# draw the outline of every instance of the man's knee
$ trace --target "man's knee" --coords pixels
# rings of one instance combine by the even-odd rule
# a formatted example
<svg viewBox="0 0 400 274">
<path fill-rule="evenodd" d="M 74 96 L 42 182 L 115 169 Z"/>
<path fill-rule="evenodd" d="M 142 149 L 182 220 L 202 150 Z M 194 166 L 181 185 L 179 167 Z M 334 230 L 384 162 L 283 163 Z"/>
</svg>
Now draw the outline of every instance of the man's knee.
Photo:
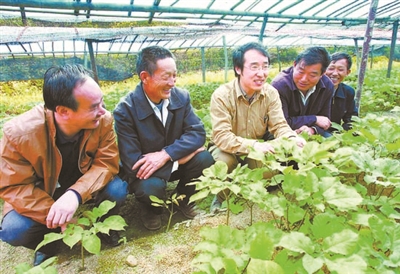
<svg viewBox="0 0 400 274">
<path fill-rule="evenodd" d="M 202 169 L 207 168 L 214 164 L 215 162 L 214 158 L 213 157 L 209 151 L 206 150 L 201 152 L 197 153 L 194 158 L 196 162 Z"/>
<path fill-rule="evenodd" d="M 31 241 L 30 236 L 32 234 L 32 230 L 38 232 L 40 227 L 43 226 L 43 231 L 45 231 L 46 227 L 38 223 L 27 217 L 18 214 L 14 209 L 6 214 L 3 218 L 2 225 L 1 223 L 0 238 L 1 240 L 13 246 L 26 246 L 27 243 Z M 45 234 L 45 232 L 42 233 Z"/>
<path fill-rule="evenodd" d="M 219 148 L 215 147 L 214 147 L 210 149 L 214 160 L 217 161 L 221 161 L 227 164 L 228 169 L 228 173 L 232 172 L 237 166 L 239 163 L 235 155 L 221 151 Z"/>
<path fill-rule="evenodd" d="M 135 195 L 136 199 L 140 201 L 148 204 L 151 203 L 149 196 L 155 196 L 159 198 L 160 199 L 165 199 L 166 182 L 163 179 L 155 177 L 151 177 L 151 178 L 144 180 L 133 180 L 133 181 L 129 183 L 132 184 L 132 188 Z"/>
<path fill-rule="evenodd" d="M 126 199 L 128 192 L 128 183 L 120 178 L 121 177 L 116 176 L 114 179 L 107 184 L 105 191 L 109 197 L 109 200 L 120 202 L 122 202 Z"/>
</svg>

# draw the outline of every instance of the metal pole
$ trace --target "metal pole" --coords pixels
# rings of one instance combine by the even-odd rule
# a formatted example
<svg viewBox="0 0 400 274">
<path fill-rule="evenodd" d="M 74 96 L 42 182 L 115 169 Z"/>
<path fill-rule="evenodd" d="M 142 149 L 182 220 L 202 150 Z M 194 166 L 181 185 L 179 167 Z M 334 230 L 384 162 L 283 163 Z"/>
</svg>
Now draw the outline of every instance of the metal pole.
<svg viewBox="0 0 400 274">
<path fill-rule="evenodd" d="M 205 57 L 205 52 L 204 47 L 201 47 L 201 52 L 202 68 L 202 80 L 204 84 L 206 81 L 206 72 Z"/>
<path fill-rule="evenodd" d="M 393 24 L 393 29 L 392 36 L 390 53 L 388 66 L 387 77 L 388 78 L 390 78 L 391 71 L 393 59 L 394 59 L 394 53 L 396 45 L 397 34 L 398 30 L 399 20 L 396 20 Z"/>
<path fill-rule="evenodd" d="M 95 83 L 99 83 L 99 80 L 96 65 L 95 56 L 94 56 L 92 40 L 90 39 L 87 40 L 87 41 L 89 52 L 91 63 L 92 70 L 94 75 L 94 80 L 97 82 Z"/>
<path fill-rule="evenodd" d="M 225 82 L 229 81 L 228 80 L 228 56 L 226 44 L 226 40 L 225 36 L 222 37 L 223 41 L 224 52 L 225 60 L 225 75 L 224 73 Z"/>
<path fill-rule="evenodd" d="M 372 36 L 374 22 L 375 20 L 376 12 L 379 0 L 371 0 L 370 10 L 369 12 L 365 35 L 363 46 L 362 54 L 359 72 L 358 79 L 358 87 L 356 93 L 355 99 L 356 103 L 356 107 L 360 110 L 360 105 L 362 89 L 363 84 L 364 80 L 365 74 L 368 58 L 369 47 Z"/>
</svg>

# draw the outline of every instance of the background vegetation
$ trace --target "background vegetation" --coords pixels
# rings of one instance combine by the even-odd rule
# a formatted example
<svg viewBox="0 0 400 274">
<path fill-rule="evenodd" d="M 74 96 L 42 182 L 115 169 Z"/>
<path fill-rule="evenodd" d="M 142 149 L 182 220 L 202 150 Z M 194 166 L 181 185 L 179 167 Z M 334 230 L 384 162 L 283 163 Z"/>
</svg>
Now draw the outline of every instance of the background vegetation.
<svg viewBox="0 0 400 274">
<path fill-rule="evenodd" d="M 400 196 L 399 192 L 400 124 L 399 114 L 400 96 L 400 63 L 394 62 L 392 77 L 386 79 L 387 57 L 375 58 L 373 69 L 367 71 L 361 102 L 361 118 L 357 122 L 353 131 L 337 136 L 334 140 L 326 141 L 320 138 L 309 138 L 307 148 L 301 152 L 286 142 L 277 146 L 277 155 L 264 158 L 258 154 L 252 155 L 265 163 L 265 168 L 275 167 L 283 173 L 269 181 L 258 180 L 263 169 L 250 171 L 244 167 L 231 176 L 231 182 L 221 166 L 208 170 L 202 180 L 206 186 L 219 186 L 223 183 L 232 188 L 234 194 L 230 210 L 236 214 L 246 208 L 258 207 L 263 212 L 269 214 L 270 218 L 254 224 L 241 214 L 235 226 L 233 216 L 228 223 L 217 227 L 207 219 L 199 219 L 199 224 L 189 229 L 172 229 L 167 233 L 140 233 L 136 206 L 130 198 L 122 214 L 129 226 L 126 232 L 127 244 L 114 249 L 102 249 L 100 256 L 89 256 L 87 270 L 91 273 L 243 273 L 256 273 L 260 269 L 269 269 L 274 273 L 337 273 L 348 273 L 349 268 L 357 271 L 353 273 L 395 273 L 400 266 L 400 244 L 399 224 Z M 0 129 L 4 122 L 42 102 L 42 80 L 12 81 L 0 83 Z M 178 74 L 177 85 L 190 91 L 193 104 L 210 134 L 209 103 L 211 93 L 224 81 L 224 72 L 220 70 L 206 72 L 206 83 L 202 83 L 202 74 L 198 70 Z M 111 112 L 120 99 L 137 85 L 138 79 L 134 76 L 123 81 L 116 82 L 100 81 L 107 107 Z M 74 254 L 75 250 L 63 252 L 57 266 L 59 273 L 75 273 L 78 268 Z M 265 184 L 275 184 L 283 181 L 283 191 L 281 196 L 265 192 Z M 126 254 L 134 254 L 139 260 L 137 269 L 125 265 Z M 298 171 L 280 164 L 294 159 L 299 165 Z M 357 86 L 356 68 L 346 82 L 353 87 Z M 14 255 L 4 258 L 14 257 L 21 259 L 12 252 L 22 250 L 7 246 L 1 252 Z M 202 190 L 207 196 L 207 202 L 203 208 L 208 209 L 210 201 L 210 190 L 206 187 Z M 279 67 L 273 64 L 268 82 L 279 72 Z M 229 70 L 228 81 L 234 77 L 233 70 Z M 163 272 L 168 266 L 171 272 Z M 290 62 L 281 66 L 288 67 Z M 252 215 L 253 211 L 244 213 Z"/>
</svg>

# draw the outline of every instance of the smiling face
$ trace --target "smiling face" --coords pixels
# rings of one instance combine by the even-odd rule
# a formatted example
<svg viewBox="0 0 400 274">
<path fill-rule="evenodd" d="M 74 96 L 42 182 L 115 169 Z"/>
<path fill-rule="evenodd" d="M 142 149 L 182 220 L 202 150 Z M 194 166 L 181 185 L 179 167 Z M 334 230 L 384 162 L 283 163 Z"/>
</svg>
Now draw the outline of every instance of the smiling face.
<svg viewBox="0 0 400 274">
<path fill-rule="evenodd" d="M 325 73 L 331 80 L 333 83 L 335 87 L 336 90 L 338 86 L 350 73 L 352 71 L 348 69 L 348 64 L 346 59 L 340 59 L 336 61 L 332 61 L 328 67 Z"/>
<path fill-rule="evenodd" d="M 161 100 L 170 98 L 171 90 L 175 85 L 177 73 L 176 64 L 173 58 L 164 58 L 166 59 L 161 59 L 156 62 L 157 67 L 152 76 L 146 71 L 141 71 L 140 75 L 143 85 L 144 90 L 147 95 L 152 102 L 156 104 L 160 103 Z"/>
<path fill-rule="evenodd" d="M 239 82 L 240 80 L 240 85 L 243 90 L 247 95 L 252 96 L 255 92 L 259 92 L 262 88 L 268 76 L 268 57 L 263 55 L 257 50 L 252 49 L 245 52 L 244 56 L 243 71 L 238 67 L 235 68 L 237 74 L 240 75 Z M 251 70 L 253 69 L 258 68 L 255 70 Z"/>
<path fill-rule="evenodd" d="M 73 91 L 73 94 L 78 104 L 78 107 L 76 111 L 69 110 L 69 116 L 68 123 L 70 128 L 76 128 L 78 132 L 82 129 L 93 129 L 98 127 L 100 118 L 104 115 L 106 111 L 104 107 L 103 97 L 102 92 L 100 88 L 96 82 L 92 78 L 87 78 L 87 80 L 82 84 L 75 87 Z"/>
<path fill-rule="evenodd" d="M 310 89 L 317 85 L 318 82 L 322 76 L 322 65 L 319 63 L 311 65 L 305 65 L 302 61 L 298 62 L 300 63 L 294 64 L 293 77 L 294 82 L 297 88 L 304 93 L 305 93 Z"/>
</svg>

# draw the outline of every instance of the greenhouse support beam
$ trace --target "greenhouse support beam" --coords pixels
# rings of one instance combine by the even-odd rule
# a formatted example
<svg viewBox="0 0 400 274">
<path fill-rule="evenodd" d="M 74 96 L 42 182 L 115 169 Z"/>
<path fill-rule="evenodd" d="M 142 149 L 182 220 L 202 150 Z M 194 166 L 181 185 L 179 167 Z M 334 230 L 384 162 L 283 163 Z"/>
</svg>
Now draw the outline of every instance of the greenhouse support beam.
<svg viewBox="0 0 400 274">
<path fill-rule="evenodd" d="M 393 23 L 393 30 L 391 44 L 389 60 L 387 74 L 387 78 L 391 78 L 390 77 L 392 66 L 393 61 L 394 57 L 395 49 L 396 45 L 397 35 L 398 30 L 399 20 L 398 20 Z"/>
<path fill-rule="evenodd" d="M 86 40 L 88 45 L 89 52 L 91 63 L 92 70 L 94 75 L 94 80 L 97 82 L 95 83 L 99 83 L 99 80 L 97 71 L 95 58 L 93 48 L 93 41 L 91 39 L 87 39 L 89 40 Z"/>
<path fill-rule="evenodd" d="M 264 17 L 260 33 L 259 38 L 259 42 L 262 43 L 265 29 L 266 27 L 266 25 L 268 21 L 268 17 L 267 15 L 265 16 Z"/>
<path fill-rule="evenodd" d="M 360 105 L 362 89 L 363 84 L 365 76 L 365 73 L 367 65 L 369 49 L 370 42 L 372 37 L 373 27 L 376 15 L 377 6 L 379 1 L 377 0 L 371 0 L 370 9 L 368 16 L 368 22 L 366 28 L 364 40 L 361 60 L 359 72 L 358 77 L 358 85 L 356 93 L 355 100 L 356 106 L 360 114 Z"/>
<path fill-rule="evenodd" d="M 151 6 L 109 3 L 105 3 L 101 4 L 99 3 L 67 2 L 53 1 L 49 0 L 45 1 L 35 0 L 2 0 L 0 4 L 4 6 L 23 7 L 28 7 L 46 9 L 82 10 L 103 11 L 118 11 L 135 12 L 166 13 L 189 14 L 218 15 L 222 15 L 252 17 L 263 17 L 267 14 L 269 18 L 280 18 L 302 20 L 308 20 L 325 21 L 329 22 L 332 21 L 341 22 L 345 21 L 364 24 L 368 21 L 363 18 L 330 17 L 319 16 L 287 15 L 276 13 L 255 12 L 231 10 L 227 11 L 218 9 L 184 8 L 170 6 L 166 7 L 162 6 Z M 377 19 L 377 22 L 383 22 L 394 21 L 390 17 L 386 17 Z"/>
<path fill-rule="evenodd" d="M 206 72 L 205 55 L 205 48 L 203 47 L 201 47 L 201 57 L 202 63 L 201 61 L 202 67 L 202 80 L 204 84 L 206 81 Z"/>
<path fill-rule="evenodd" d="M 23 7 L 20 8 L 21 17 L 23 25 L 23 26 L 27 26 L 27 19 L 26 17 L 25 8 Z"/>
<path fill-rule="evenodd" d="M 225 82 L 228 82 L 228 55 L 226 41 L 226 37 L 224 36 L 222 37 L 223 41 L 224 54 L 225 64 L 225 69 L 224 78 Z"/>
</svg>

